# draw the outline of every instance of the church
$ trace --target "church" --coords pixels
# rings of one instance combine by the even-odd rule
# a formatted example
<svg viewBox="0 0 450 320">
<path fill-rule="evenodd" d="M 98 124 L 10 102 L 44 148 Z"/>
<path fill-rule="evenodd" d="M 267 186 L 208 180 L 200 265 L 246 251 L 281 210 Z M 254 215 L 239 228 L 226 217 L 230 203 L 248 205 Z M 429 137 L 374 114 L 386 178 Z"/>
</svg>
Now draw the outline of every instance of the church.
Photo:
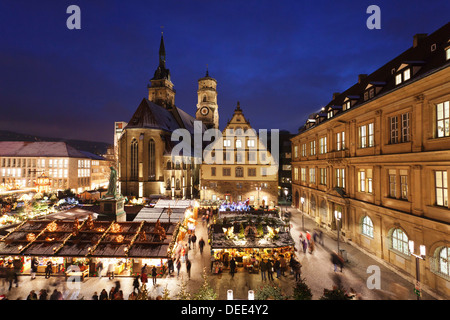
<svg viewBox="0 0 450 320">
<path fill-rule="evenodd" d="M 172 198 L 193 198 L 198 194 L 199 174 L 200 165 L 194 163 L 192 153 L 187 155 L 180 154 L 172 155 L 172 151 L 177 142 L 171 141 L 172 133 L 178 129 L 185 129 L 194 135 L 194 121 L 202 120 L 201 128 L 202 132 L 209 128 L 218 128 L 219 123 L 217 99 L 217 81 L 208 75 L 199 79 L 198 100 L 196 118 L 175 105 L 175 89 L 171 79 L 170 71 L 166 66 L 166 54 L 163 35 L 162 34 L 159 51 L 159 63 L 148 86 L 148 98 L 144 98 L 129 121 L 123 124 L 123 130 L 115 131 L 115 141 L 117 141 L 117 151 L 119 184 L 120 192 L 124 195 L 138 198 L 163 195 Z"/>
</svg>

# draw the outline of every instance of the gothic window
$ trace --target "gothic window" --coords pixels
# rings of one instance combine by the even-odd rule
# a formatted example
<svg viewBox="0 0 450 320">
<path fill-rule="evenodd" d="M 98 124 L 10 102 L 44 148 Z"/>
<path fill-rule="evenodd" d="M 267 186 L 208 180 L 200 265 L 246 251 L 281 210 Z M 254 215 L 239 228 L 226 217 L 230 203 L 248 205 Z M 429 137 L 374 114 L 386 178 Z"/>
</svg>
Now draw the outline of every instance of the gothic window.
<svg viewBox="0 0 450 320">
<path fill-rule="evenodd" d="M 156 164 L 155 145 L 155 141 L 152 139 L 150 139 L 148 149 L 148 159 L 149 163 L 148 170 L 148 174 L 149 180 L 155 180 L 156 178 Z"/>
<path fill-rule="evenodd" d="M 134 138 L 131 143 L 131 179 L 137 179 L 138 177 L 138 141 Z"/>
</svg>

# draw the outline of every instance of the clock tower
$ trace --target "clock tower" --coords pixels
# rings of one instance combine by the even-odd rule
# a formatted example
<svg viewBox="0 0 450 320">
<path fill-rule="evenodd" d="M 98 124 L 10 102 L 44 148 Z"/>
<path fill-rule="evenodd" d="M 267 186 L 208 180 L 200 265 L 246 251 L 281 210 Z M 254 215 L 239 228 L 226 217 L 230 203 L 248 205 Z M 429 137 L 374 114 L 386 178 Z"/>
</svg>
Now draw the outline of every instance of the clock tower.
<svg viewBox="0 0 450 320">
<path fill-rule="evenodd" d="M 198 93 L 198 101 L 196 115 L 196 119 L 203 122 L 203 123 L 208 129 L 211 128 L 219 129 L 219 118 L 217 100 L 217 81 L 213 78 L 209 76 L 208 69 L 206 72 L 206 76 L 198 80 L 199 86 L 197 93 Z"/>
</svg>

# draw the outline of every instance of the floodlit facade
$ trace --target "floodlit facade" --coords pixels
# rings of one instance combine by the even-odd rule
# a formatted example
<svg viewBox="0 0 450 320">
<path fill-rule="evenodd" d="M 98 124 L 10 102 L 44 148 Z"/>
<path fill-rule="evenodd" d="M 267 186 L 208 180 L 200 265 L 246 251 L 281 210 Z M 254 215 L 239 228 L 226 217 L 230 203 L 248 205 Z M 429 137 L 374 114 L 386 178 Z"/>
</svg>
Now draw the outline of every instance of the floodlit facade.
<svg viewBox="0 0 450 320">
<path fill-rule="evenodd" d="M 335 93 L 330 103 L 316 113 L 312 114 L 296 136 L 292 138 L 292 153 L 293 205 L 315 219 L 318 224 L 335 231 L 339 222 L 341 234 L 349 241 L 386 262 L 412 278 L 416 276 L 416 259 L 409 250 L 409 241 L 414 241 L 414 254 L 419 254 L 419 245 L 425 245 L 426 257 L 419 265 L 422 285 L 450 297 L 450 207 L 449 203 L 450 145 L 450 23 L 432 34 L 428 35 L 420 34 L 415 36 L 412 47 L 370 75 L 360 75 L 356 84 L 342 93 Z"/>
</svg>

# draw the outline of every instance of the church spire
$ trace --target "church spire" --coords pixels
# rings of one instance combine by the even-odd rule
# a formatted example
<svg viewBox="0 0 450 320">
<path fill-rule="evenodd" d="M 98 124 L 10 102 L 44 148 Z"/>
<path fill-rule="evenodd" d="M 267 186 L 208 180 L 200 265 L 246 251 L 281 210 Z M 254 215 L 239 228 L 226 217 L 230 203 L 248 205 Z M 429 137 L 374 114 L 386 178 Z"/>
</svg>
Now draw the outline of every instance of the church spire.
<svg viewBox="0 0 450 320">
<path fill-rule="evenodd" d="M 164 66 L 165 67 L 166 56 L 165 47 L 164 43 L 163 32 L 161 32 L 161 39 L 159 51 L 159 62 L 160 66 Z"/>
</svg>

